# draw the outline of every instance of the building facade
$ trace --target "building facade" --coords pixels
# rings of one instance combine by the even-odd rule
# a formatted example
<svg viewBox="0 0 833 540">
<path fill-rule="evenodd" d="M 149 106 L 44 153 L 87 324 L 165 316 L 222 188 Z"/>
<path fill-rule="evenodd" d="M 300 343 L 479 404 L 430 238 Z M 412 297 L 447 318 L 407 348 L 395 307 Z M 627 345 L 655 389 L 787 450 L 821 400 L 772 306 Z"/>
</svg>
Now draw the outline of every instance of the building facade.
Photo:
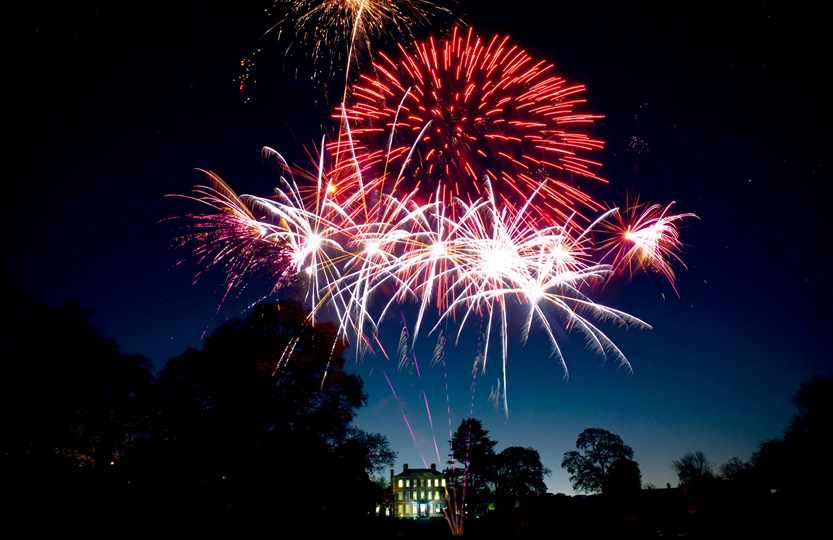
<svg viewBox="0 0 833 540">
<path fill-rule="evenodd" d="M 447 485 L 446 480 L 442 473 L 437 471 L 435 463 L 431 465 L 430 469 L 411 469 L 404 463 L 402 472 L 396 475 L 391 468 L 391 483 L 392 497 L 390 515 L 399 518 L 442 518 L 447 504 Z"/>
</svg>

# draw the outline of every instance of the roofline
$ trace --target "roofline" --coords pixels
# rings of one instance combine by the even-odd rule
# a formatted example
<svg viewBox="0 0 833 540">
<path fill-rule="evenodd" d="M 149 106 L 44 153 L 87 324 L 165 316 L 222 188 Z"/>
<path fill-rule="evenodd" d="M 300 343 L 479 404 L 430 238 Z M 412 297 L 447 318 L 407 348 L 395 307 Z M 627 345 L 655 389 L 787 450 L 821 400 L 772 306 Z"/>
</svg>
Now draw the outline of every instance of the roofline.
<svg viewBox="0 0 833 540">
<path fill-rule="evenodd" d="M 393 475 L 396 477 L 413 473 L 429 473 L 438 475 L 443 476 L 443 474 L 441 471 L 433 469 L 427 469 L 423 468 L 419 469 L 413 469 L 409 468 L 408 470 Z"/>
</svg>

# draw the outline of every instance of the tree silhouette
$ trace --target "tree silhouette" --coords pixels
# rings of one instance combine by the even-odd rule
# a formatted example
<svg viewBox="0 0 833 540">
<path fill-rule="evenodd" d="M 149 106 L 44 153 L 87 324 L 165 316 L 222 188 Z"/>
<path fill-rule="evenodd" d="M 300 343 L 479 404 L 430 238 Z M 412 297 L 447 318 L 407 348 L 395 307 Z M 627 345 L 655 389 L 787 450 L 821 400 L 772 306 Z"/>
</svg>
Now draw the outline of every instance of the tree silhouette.
<svg viewBox="0 0 833 540">
<path fill-rule="evenodd" d="M 712 466 L 703 452 L 699 451 L 687 453 L 679 459 L 673 461 L 672 465 L 678 476 L 680 485 L 684 486 L 688 486 L 708 480 L 713 478 Z"/>
<path fill-rule="evenodd" d="M 797 489 L 806 490 L 825 484 L 829 487 L 833 479 L 828 467 L 819 467 L 820 463 L 826 462 L 829 455 L 829 441 L 833 433 L 833 377 L 817 377 L 801 385 L 794 397 L 794 402 L 799 412 L 791 422 L 784 436 L 784 442 L 791 456 L 792 475 L 797 484 Z"/>
<path fill-rule="evenodd" d="M 89 322 L 89 315 L 73 304 L 59 309 L 30 305 L 22 307 L 14 323 L 16 330 L 10 333 L 12 354 L 2 380 L 2 419 L 6 434 L 3 438 L 3 454 L 21 457 L 48 457 L 63 461 L 70 467 L 85 468 L 108 468 L 123 455 L 136 433 L 143 429 L 144 420 L 142 406 L 152 380 L 147 360 L 143 357 L 120 354 L 115 343 L 100 336 Z"/>
<path fill-rule="evenodd" d="M 551 472 L 542 465 L 539 453 L 535 449 L 513 446 L 505 449 L 496 455 L 494 472 L 495 482 L 495 495 L 500 509 L 501 505 L 511 507 L 519 505 L 522 500 L 546 494 L 547 489 L 543 478 Z"/>
<path fill-rule="evenodd" d="M 462 470 L 458 473 L 457 477 L 452 479 L 461 494 L 465 491 L 465 499 L 468 509 L 478 515 L 485 513 L 488 502 L 492 494 L 492 487 L 494 480 L 495 455 L 494 448 L 497 442 L 491 439 L 479 420 L 472 418 L 463 419 L 452 436 L 451 445 L 452 457 L 462 465 Z"/>
<path fill-rule="evenodd" d="M 798 410 L 798 414 L 792 421 L 787 432 L 787 437 L 794 438 L 806 437 L 810 438 L 823 436 L 829 433 L 833 422 L 833 377 L 817 377 L 801 385 L 794 398 L 794 402 Z"/>
<path fill-rule="evenodd" d="M 356 409 L 365 403 L 361 379 L 344 371 L 344 343 L 338 339 L 335 326 L 327 323 L 307 324 L 307 311 L 296 303 L 259 304 L 245 320 L 227 323 L 207 338 L 202 351 L 191 350 L 171 360 L 159 375 L 160 431 L 155 450 L 164 454 L 163 484 L 173 484 L 197 499 L 196 507 L 251 514 L 279 507 L 296 520 L 322 511 L 333 515 L 364 515 L 372 511 L 376 497 L 370 475 L 394 460 L 384 436 L 362 432 L 351 426 Z M 349 486 L 349 497 L 320 497 L 323 486 Z M 201 486 L 200 494 L 189 493 L 194 486 Z"/>
<path fill-rule="evenodd" d="M 365 472 L 370 476 L 383 472 L 388 467 L 393 465 L 397 454 L 390 447 L 387 438 L 383 435 L 376 433 L 368 433 L 358 429 L 351 428 L 342 447 L 343 451 L 355 452 L 358 459 L 363 463 Z M 382 481 L 386 481 L 383 476 Z"/>
<path fill-rule="evenodd" d="M 36 304 L 16 295 L 9 295 L 7 306 L 15 316 L 5 322 L 9 331 L 7 341 L 8 355 L 0 381 L 0 419 L 4 432 L 0 440 L 0 469 L 10 493 L 15 493 L 14 501 L 27 510 L 37 508 L 61 509 L 68 514 L 84 506 L 108 508 L 106 489 L 117 482 L 125 459 L 147 437 L 150 419 L 147 406 L 151 395 L 153 378 L 146 358 L 120 353 L 115 343 L 101 336 L 89 321 L 89 314 L 76 305 L 67 305 L 56 309 Z"/>
<path fill-rule="evenodd" d="M 631 459 L 633 455 L 633 450 L 623 442 L 620 436 L 603 429 L 595 428 L 587 428 L 578 437 L 576 443 L 577 450 L 566 452 L 563 457 L 562 466 L 568 471 L 574 489 L 585 492 L 604 492 L 610 467 L 619 459 Z"/>
<path fill-rule="evenodd" d="M 720 476 L 725 479 L 731 481 L 745 481 L 750 474 L 752 467 L 750 463 L 744 461 L 737 457 L 733 457 L 720 466 Z"/>
<path fill-rule="evenodd" d="M 833 377 L 817 377 L 801 385 L 793 399 L 798 411 L 788 427 L 783 438 L 763 442 L 752 458 L 752 474 L 756 483 L 766 491 L 783 491 L 792 497 L 797 497 L 810 502 L 818 501 L 833 482 L 833 474 L 828 467 L 820 465 L 827 462 L 829 451 L 829 441 L 833 436 Z"/>
<path fill-rule="evenodd" d="M 262 524 L 279 519 L 282 524 L 314 525 L 319 532 L 372 515 L 381 493 L 370 476 L 393 463 L 394 456 L 385 437 L 357 430 L 351 421 L 365 401 L 361 379 L 344 371 L 343 344 L 333 324 L 308 325 L 306 309 L 293 302 L 257 305 L 244 320 L 227 322 L 208 337 L 200 351 L 192 349 L 169 361 L 154 380 L 144 358 L 120 354 L 114 343 L 101 337 L 78 308 L 52 309 L 20 301 L 10 346 L 15 360 L 0 380 L 4 434 L 0 447 L 0 465 L 5 478 L 18 487 L 16 500 L 25 507 L 64 513 L 68 523 L 82 523 L 90 511 L 127 523 L 157 519 L 210 527 L 216 524 Z M 312 521 L 321 514 L 331 518 L 324 522 Z"/>
<path fill-rule="evenodd" d="M 641 472 L 638 463 L 630 459 L 624 458 L 620 458 L 612 463 L 610 466 L 604 488 L 604 493 L 615 497 L 626 497 L 638 493 L 641 489 Z"/>
</svg>

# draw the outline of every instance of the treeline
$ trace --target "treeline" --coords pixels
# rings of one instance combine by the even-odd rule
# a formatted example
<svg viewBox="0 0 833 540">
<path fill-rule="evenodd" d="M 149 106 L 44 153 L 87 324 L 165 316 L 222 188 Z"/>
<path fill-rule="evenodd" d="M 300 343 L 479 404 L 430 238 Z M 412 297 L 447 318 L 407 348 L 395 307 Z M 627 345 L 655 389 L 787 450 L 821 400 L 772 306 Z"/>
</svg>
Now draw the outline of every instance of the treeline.
<svg viewBox="0 0 833 540">
<path fill-rule="evenodd" d="M 681 486 L 690 489 L 708 488 L 715 481 L 731 482 L 738 488 L 768 492 L 792 499 L 811 498 L 819 493 L 830 489 L 833 474 L 826 461 L 831 449 L 830 442 L 833 431 L 833 377 L 819 377 L 804 383 L 793 397 L 797 412 L 785 431 L 783 437 L 762 442 L 748 461 L 734 457 L 716 469 L 705 454 L 699 451 L 689 453 L 673 463 Z"/>
<path fill-rule="evenodd" d="M 102 337 L 89 323 L 88 314 L 73 306 L 55 309 L 12 297 L 7 325 L 10 349 L 6 356 L 0 392 L 0 422 L 4 431 L 0 448 L 0 471 L 12 500 L 3 507 L 9 516 L 24 517 L 31 526 L 47 523 L 92 531 L 109 521 L 136 525 L 153 521 L 211 528 L 224 525 L 314 526 L 319 531 L 361 521 L 372 514 L 385 489 L 371 478 L 393 463 L 395 457 L 384 436 L 356 430 L 351 421 L 366 399 L 360 378 L 344 371 L 344 344 L 336 339 L 336 327 L 326 324 L 308 325 L 301 305 L 289 303 L 258 305 L 245 319 L 226 323 L 208 337 L 200 350 L 187 350 L 154 374 L 145 358 L 121 353 L 114 342 Z"/>
<path fill-rule="evenodd" d="M 697 513 L 721 522 L 737 525 L 745 520 L 749 523 L 762 525 L 761 530 L 769 535 L 775 528 L 793 536 L 798 532 L 815 532 L 815 528 L 828 521 L 827 514 L 833 486 L 833 472 L 827 459 L 830 455 L 833 436 L 833 377 L 819 377 L 802 384 L 794 396 L 794 401 L 797 411 L 781 438 L 763 441 L 748 461 L 735 457 L 716 468 L 702 451 L 689 452 L 671 464 L 678 475 L 680 494 Z"/>
<path fill-rule="evenodd" d="M 802 385 L 794 397 L 797 412 L 781 438 L 763 442 L 748 461 L 735 457 L 716 468 L 701 451 L 689 452 L 669 464 L 678 475 L 678 486 L 643 485 L 640 470 L 632 449 L 616 434 L 601 428 L 587 428 L 577 436 L 575 449 L 564 453 L 562 464 L 579 496 L 554 495 L 535 488 L 547 472 L 536 459 L 532 468 L 512 466 L 511 471 L 537 471 L 527 486 L 521 481 L 521 496 L 500 502 L 497 469 L 500 457 L 492 451 L 494 443 L 477 420 L 466 420 L 455 433 L 452 445 L 455 457 L 471 469 L 468 490 L 472 499 L 468 509 L 467 534 L 543 537 L 556 528 L 560 535 L 599 538 L 612 536 L 629 538 L 676 537 L 700 538 L 739 537 L 813 537 L 826 523 L 833 477 L 828 461 L 833 436 L 833 377 L 815 378 Z"/>
</svg>

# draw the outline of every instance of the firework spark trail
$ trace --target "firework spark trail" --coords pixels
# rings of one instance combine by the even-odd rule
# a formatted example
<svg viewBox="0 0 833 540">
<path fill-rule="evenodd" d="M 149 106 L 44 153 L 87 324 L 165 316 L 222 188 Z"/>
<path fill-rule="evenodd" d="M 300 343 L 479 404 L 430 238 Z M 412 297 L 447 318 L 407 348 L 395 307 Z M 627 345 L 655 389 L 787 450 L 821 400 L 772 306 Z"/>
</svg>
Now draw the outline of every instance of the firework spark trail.
<svg viewBox="0 0 833 540">
<path fill-rule="evenodd" d="M 427 395 L 423 389 L 422 391 L 423 399 L 432 436 L 433 447 L 435 452 L 436 461 L 438 465 L 442 462 L 441 460 L 437 442 L 435 433 L 431 411 Z"/>
<path fill-rule="evenodd" d="M 387 373 L 383 369 L 383 375 L 393 396 L 396 400 L 399 406 L 401 415 L 411 438 L 413 445 L 425 467 L 428 468 L 427 462 L 418 444 L 416 435 L 410 422 L 407 414 L 403 400 L 401 399 Z"/>
<path fill-rule="evenodd" d="M 329 372 L 339 339 L 338 335 L 336 335 L 333 340 L 333 344 L 330 350 L 328 357 L 327 363 L 324 370 L 321 381 L 319 389 L 323 391 L 324 386 L 329 373 Z"/>
<path fill-rule="evenodd" d="M 422 378 L 421 370 L 420 368 L 418 359 L 414 348 L 411 349 L 411 354 L 413 362 L 416 372 L 418 378 Z"/>
<path fill-rule="evenodd" d="M 492 388 L 489 393 L 488 399 L 493 402 L 496 411 L 498 409 L 502 390 L 502 386 L 501 379 L 498 378 L 496 384 Z"/>
<path fill-rule="evenodd" d="M 466 433 L 466 449 L 463 464 L 464 465 L 462 473 L 463 479 L 459 507 L 449 502 L 448 521 L 453 531 L 459 529 L 461 535 L 465 517 L 466 497 L 468 482 L 470 461 L 471 441 L 471 429 Z M 473 418 L 474 404 L 475 400 L 478 370 L 475 361 L 475 365 L 472 371 L 471 396 L 470 412 L 468 418 Z M 452 476 L 454 475 L 455 467 L 458 456 L 454 456 L 452 467 Z M 456 503 L 456 485 L 453 496 L 450 500 Z"/>
<path fill-rule="evenodd" d="M 408 337 L 407 326 L 403 324 L 400 334 L 399 342 L 397 352 L 399 359 L 398 369 L 402 370 L 406 366 L 408 358 L 407 359 L 408 351 Z"/>
<path fill-rule="evenodd" d="M 442 362 L 444 363 L 445 345 L 445 332 L 438 332 L 438 336 L 432 355 L 430 366 L 433 367 Z"/>
<path fill-rule="evenodd" d="M 463 480 L 459 499 L 456 485 L 446 490 L 447 506 L 445 516 L 447 522 L 454 536 L 462 536 L 464 531 L 465 511 L 466 506 L 465 501 L 468 481 L 469 459 L 471 441 L 470 430 L 466 438 L 466 448 L 465 455 L 461 461 L 460 456 L 454 455 L 453 448 L 451 454 L 451 477 L 456 479 L 456 463 L 459 459 L 464 465 L 462 473 Z M 471 400 L 468 418 L 473 418 L 477 382 L 479 355 L 472 367 L 472 379 L 470 389 Z M 451 432 L 451 418 L 449 405 L 449 441 L 453 440 Z M 484 333 L 480 332 L 481 340 Z"/>
<path fill-rule="evenodd" d="M 384 378 L 385 378 L 389 388 L 392 394 L 397 401 L 401 401 L 398 394 L 395 389 L 395 388 L 390 379 L 385 371 L 383 371 Z"/>
<path fill-rule="evenodd" d="M 445 487 L 445 493 L 447 504 L 444 514 L 444 516 L 453 534 L 459 536 L 463 534 L 463 516 L 456 505 L 455 488 L 450 485 Z M 448 379 L 448 371 L 444 356 L 440 356 L 439 360 L 442 366 L 443 372 L 443 383 L 447 414 L 448 441 L 450 446 L 453 438 L 453 421 Z M 451 478 L 455 478 L 455 468 L 456 466 L 453 454 L 453 449 L 449 448 L 449 455 L 451 467 Z M 444 343 L 444 334 L 440 333 Z"/>
<path fill-rule="evenodd" d="M 422 377 L 421 371 L 415 348 L 410 346 L 409 333 L 407 327 L 407 320 L 403 311 L 401 312 L 402 330 L 400 333 L 398 348 L 399 363 L 398 367 L 401 371 L 407 365 L 409 354 L 414 367 L 418 378 Z"/>
<path fill-rule="evenodd" d="M 452 410 L 448 380 L 448 370 L 444 357 L 441 361 L 443 372 L 443 380 L 444 394 L 446 403 L 448 430 L 448 439 L 450 442 L 452 435 Z"/>
<path fill-rule="evenodd" d="M 280 357 L 273 370 L 272 374 L 273 378 L 282 367 L 288 364 L 289 361 L 300 338 L 297 336 L 290 340 L 290 341 L 284 349 Z"/>
<path fill-rule="evenodd" d="M 407 415 L 407 414 L 403 409 L 402 413 L 403 419 L 407 426 L 409 432 L 412 438 L 413 443 L 415 447 L 418 447 L 415 434 Z M 429 468 L 427 461 L 421 451 L 418 450 L 420 458 L 425 468 Z"/>
</svg>

